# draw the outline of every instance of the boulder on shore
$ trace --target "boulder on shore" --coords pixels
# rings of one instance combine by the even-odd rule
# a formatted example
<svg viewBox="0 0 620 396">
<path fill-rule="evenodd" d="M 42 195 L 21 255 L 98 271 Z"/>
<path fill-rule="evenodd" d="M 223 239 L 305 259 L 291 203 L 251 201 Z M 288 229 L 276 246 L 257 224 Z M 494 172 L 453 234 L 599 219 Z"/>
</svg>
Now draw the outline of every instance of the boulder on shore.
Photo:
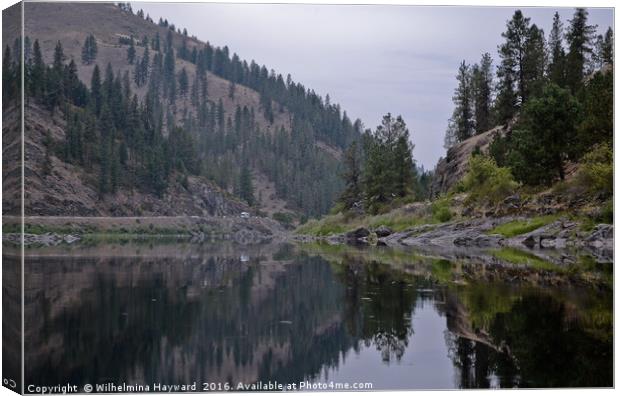
<svg viewBox="0 0 620 396">
<path fill-rule="evenodd" d="M 386 237 L 392 234 L 393 232 L 389 227 L 382 225 L 374 230 L 374 231 L 378 238 Z"/>
<path fill-rule="evenodd" d="M 345 236 L 347 240 L 356 240 L 367 237 L 370 235 L 370 231 L 366 228 L 364 227 L 360 227 L 352 231 L 346 232 Z"/>
</svg>

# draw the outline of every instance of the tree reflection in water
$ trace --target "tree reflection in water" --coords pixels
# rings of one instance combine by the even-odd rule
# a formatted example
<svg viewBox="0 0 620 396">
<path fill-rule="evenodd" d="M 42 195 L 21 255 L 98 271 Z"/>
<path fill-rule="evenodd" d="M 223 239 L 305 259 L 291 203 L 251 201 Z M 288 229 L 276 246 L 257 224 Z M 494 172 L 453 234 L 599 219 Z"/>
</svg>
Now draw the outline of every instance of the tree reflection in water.
<svg viewBox="0 0 620 396">
<path fill-rule="evenodd" d="M 409 344 L 409 339 L 413 334 L 411 319 L 415 305 L 417 293 L 415 289 L 408 284 L 402 274 L 395 271 L 389 266 L 373 261 L 366 263 L 358 261 L 351 257 L 345 257 L 342 262 L 338 277 L 346 288 L 345 297 L 345 309 L 347 321 L 347 328 L 352 336 L 359 339 L 367 347 L 373 345 L 381 354 L 382 360 L 387 363 L 394 359 L 399 362 Z"/>
<path fill-rule="evenodd" d="M 227 254 L 204 250 L 181 255 L 77 256 L 32 255 L 26 262 L 26 367 L 29 383 L 45 385 L 69 381 L 78 384 L 111 381 L 136 383 L 209 381 L 252 382 L 260 380 L 285 383 L 314 380 L 327 371 L 337 372 L 347 365 L 350 353 L 365 357 L 368 368 L 380 358 L 384 366 L 398 366 L 415 353 L 415 344 L 422 345 L 427 341 L 412 330 L 419 307 L 431 307 L 436 317 L 445 318 L 443 330 L 450 360 L 458 373 L 457 388 L 580 386 L 610 386 L 612 382 L 612 317 L 610 293 L 580 297 L 540 289 L 517 288 L 488 283 L 457 285 L 440 281 L 449 278 L 450 263 L 442 263 L 440 280 L 431 271 L 407 271 L 385 262 L 344 254 L 328 261 L 320 256 L 301 253 L 289 247 L 248 255 L 251 259 L 240 261 L 238 251 Z M 410 388 L 417 388 L 404 373 L 400 381 Z M 362 354 L 366 350 L 377 350 L 380 356 Z"/>
</svg>

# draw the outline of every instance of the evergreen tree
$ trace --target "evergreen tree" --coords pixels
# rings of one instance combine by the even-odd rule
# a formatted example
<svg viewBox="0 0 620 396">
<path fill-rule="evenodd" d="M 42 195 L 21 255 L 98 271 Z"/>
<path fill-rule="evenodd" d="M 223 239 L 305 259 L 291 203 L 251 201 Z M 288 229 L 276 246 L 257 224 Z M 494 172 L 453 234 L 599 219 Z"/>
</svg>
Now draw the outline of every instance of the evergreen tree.
<svg viewBox="0 0 620 396">
<path fill-rule="evenodd" d="M 598 35 L 594 46 L 594 50 L 592 56 L 592 67 L 593 71 L 600 69 L 606 64 L 611 65 L 613 64 L 613 31 L 609 27 L 604 36 L 602 35 Z"/>
<path fill-rule="evenodd" d="M 179 92 L 181 96 L 185 96 L 188 91 L 188 84 L 189 84 L 187 72 L 184 66 L 180 71 L 179 76 Z"/>
<path fill-rule="evenodd" d="M 156 32 L 155 38 L 154 39 L 153 46 L 152 46 L 155 51 L 159 52 L 160 50 L 160 39 L 159 32 Z"/>
<path fill-rule="evenodd" d="M 343 205 L 345 209 L 350 209 L 362 198 L 361 173 L 360 155 L 359 150 L 358 143 L 353 141 L 344 154 L 344 164 L 345 170 L 342 176 L 345 184 L 345 188 L 339 198 L 339 202 Z"/>
<path fill-rule="evenodd" d="M 141 87 L 143 84 L 144 79 L 141 65 L 142 63 L 140 59 L 138 58 L 134 66 L 134 81 L 136 85 L 136 86 Z"/>
<path fill-rule="evenodd" d="M 613 56 L 614 42 L 613 31 L 610 26 L 606 31 L 602 45 L 599 52 L 599 55 L 603 62 L 604 63 L 611 65 L 613 64 Z"/>
<path fill-rule="evenodd" d="M 580 105 L 569 91 L 552 83 L 545 87 L 539 98 L 533 98 L 525 107 L 518 123 L 513 130 L 510 138 L 508 154 L 508 161 L 515 177 L 522 182 L 533 185 L 550 183 L 556 179 L 564 179 L 564 164 L 576 141 L 576 126 L 579 119 Z"/>
<path fill-rule="evenodd" d="M 91 96 L 95 114 L 98 116 L 101 110 L 102 102 L 101 82 L 100 71 L 98 65 L 95 65 L 92 75 L 91 80 Z"/>
<path fill-rule="evenodd" d="M 479 66 L 476 64 L 472 70 L 472 84 L 474 104 L 474 111 L 475 127 L 476 133 L 481 133 L 490 129 L 492 125 L 491 120 L 492 88 L 493 81 L 492 70 L 492 60 L 489 53 L 485 53 L 482 57 Z"/>
<path fill-rule="evenodd" d="M 45 87 L 45 73 L 46 67 L 43 59 L 42 54 L 38 40 L 35 40 L 33 46 L 33 58 L 32 65 L 29 72 L 29 87 L 30 91 L 33 96 L 37 96 L 41 95 Z"/>
<path fill-rule="evenodd" d="M 530 31 L 530 18 L 524 17 L 521 11 L 517 10 L 510 21 L 508 21 L 506 31 L 502 33 L 505 43 L 499 46 L 499 54 L 501 59 L 501 63 L 497 73 L 500 80 L 500 91 L 499 96 L 507 101 L 501 104 L 505 107 L 501 110 L 505 118 L 511 118 L 514 113 L 509 110 L 511 109 L 510 96 L 516 92 L 516 106 L 523 104 L 527 100 L 526 85 L 526 77 L 524 69 L 524 63 L 526 51 L 526 44 Z M 516 90 L 512 85 L 516 83 Z"/>
<path fill-rule="evenodd" d="M 534 24 L 530 27 L 525 43 L 525 51 L 523 57 L 523 66 L 524 98 L 539 95 L 545 82 L 545 74 L 547 66 L 547 62 L 546 45 L 543 31 Z"/>
<path fill-rule="evenodd" d="M 413 193 L 415 178 L 415 166 L 412 155 L 413 146 L 409 139 L 409 132 L 401 118 L 399 116 L 395 125 L 401 128 L 393 150 L 393 163 L 392 165 L 395 169 L 395 173 L 394 194 L 398 197 L 405 197 Z M 398 125 L 402 121 L 402 126 Z"/>
<path fill-rule="evenodd" d="M 555 83 L 561 87 L 565 86 L 566 80 L 566 55 L 563 44 L 563 26 L 558 12 L 556 12 L 554 16 L 553 23 L 548 42 L 550 57 L 547 73 L 550 81 Z"/>
<path fill-rule="evenodd" d="M 588 81 L 583 91 L 580 96 L 582 102 L 584 118 L 578 125 L 578 139 L 577 144 L 572 144 L 572 159 L 578 159 L 592 147 L 597 144 L 608 143 L 613 147 L 613 136 L 614 124 L 613 120 L 614 106 L 613 72 L 609 70 L 596 72 Z"/>
<path fill-rule="evenodd" d="M 577 8 L 571 21 L 566 34 L 569 50 L 567 57 L 567 71 L 566 73 L 567 85 L 571 90 L 575 94 L 582 86 L 583 79 L 587 70 L 586 67 L 589 55 L 592 53 L 592 42 L 594 33 L 596 30 L 596 26 L 588 25 L 587 22 L 588 12 L 583 8 Z"/>
<path fill-rule="evenodd" d="M 254 190 L 251 173 L 247 162 L 244 162 L 241 171 L 239 178 L 239 196 L 243 199 L 252 207 L 255 203 Z"/>
<path fill-rule="evenodd" d="M 98 50 L 96 41 L 95 36 L 91 34 L 87 36 L 87 37 L 82 48 L 82 63 L 87 65 L 92 64 L 96 58 Z"/>
<path fill-rule="evenodd" d="M 453 100 L 455 107 L 452 117 L 449 121 L 449 126 L 446 133 L 445 144 L 447 148 L 456 143 L 464 141 L 474 134 L 474 124 L 472 108 L 472 79 L 469 66 L 462 60 L 458 73 L 456 77 L 458 82 L 457 87 L 454 92 Z"/>
<path fill-rule="evenodd" d="M 235 82 L 233 81 L 232 80 L 229 84 L 229 91 L 228 95 L 231 100 L 234 100 L 235 92 Z"/>
<path fill-rule="evenodd" d="M 371 213 L 376 214 L 388 203 L 397 198 L 407 196 L 413 190 L 414 170 L 413 161 L 411 157 L 412 146 L 409 140 L 409 132 L 403 119 L 399 115 L 395 120 L 389 113 L 382 119 L 382 124 L 378 126 L 374 134 L 366 134 L 363 140 L 364 144 L 365 161 L 363 177 L 365 208 Z"/>
<path fill-rule="evenodd" d="M 128 49 L 127 50 L 127 60 L 130 65 L 133 65 L 135 60 L 136 55 L 136 51 L 135 49 L 133 36 L 131 37 L 130 38 L 130 44 Z"/>
<path fill-rule="evenodd" d="M 140 66 L 142 79 L 142 82 L 144 85 L 147 81 L 149 75 L 150 67 L 150 53 L 148 47 L 145 47 L 142 58 Z"/>
<path fill-rule="evenodd" d="M 63 85 L 64 59 L 65 59 L 61 43 L 58 41 L 55 47 L 52 68 L 48 71 L 48 75 L 46 77 L 46 100 L 48 108 L 53 112 L 56 107 L 63 101 L 64 97 L 64 83 Z"/>
<path fill-rule="evenodd" d="M 496 124 L 505 124 L 513 118 L 518 108 L 517 101 L 517 96 L 514 87 L 514 81 L 512 80 L 513 74 L 504 71 L 498 72 L 499 80 L 497 97 L 494 106 Z"/>
</svg>

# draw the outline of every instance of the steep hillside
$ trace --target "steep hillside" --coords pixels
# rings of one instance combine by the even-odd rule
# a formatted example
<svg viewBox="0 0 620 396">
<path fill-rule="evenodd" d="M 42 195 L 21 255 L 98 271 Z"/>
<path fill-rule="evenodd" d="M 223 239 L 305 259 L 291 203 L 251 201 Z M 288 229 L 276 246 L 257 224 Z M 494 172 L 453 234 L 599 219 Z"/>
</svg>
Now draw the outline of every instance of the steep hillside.
<svg viewBox="0 0 620 396">
<path fill-rule="evenodd" d="M 164 160 L 165 176 L 151 174 L 150 179 L 164 179 L 158 189 L 164 188 L 173 198 L 177 193 L 176 180 L 207 182 L 270 214 L 281 211 L 317 215 L 327 212 L 343 186 L 339 178 L 341 152 L 348 143 L 359 136 L 361 123 L 353 124 L 341 110 L 302 85 L 251 62 L 242 61 L 236 54 L 230 55 L 227 47 L 214 47 L 177 30 L 167 22 L 159 24 L 111 3 L 26 3 L 25 8 L 26 68 L 36 68 L 35 42 L 39 47 L 47 70 L 45 88 L 32 88 L 34 114 L 29 122 L 43 131 L 53 126 L 58 128 L 52 135 L 57 149 L 51 163 L 56 185 L 72 185 L 76 180 L 63 170 L 72 168 L 71 175 L 83 173 L 81 180 L 87 189 L 76 193 L 74 202 L 81 202 L 81 209 L 61 207 L 60 212 L 68 210 L 77 213 L 129 214 L 145 205 L 154 209 L 146 211 L 162 214 L 181 214 L 158 196 L 147 188 L 134 190 L 133 183 L 123 175 L 140 171 L 134 163 L 141 150 L 131 138 L 126 126 L 132 111 L 143 119 L 145 129 L 161 145 L 161 149 L 154 148 L 142 163 L 146 170 L 150 161 Z M 98 144 L 105 143 L 106 116 L 102 112 L 111 111 L 116 130 L 106 154 L 94 156 L 94 164 L 86 164 L 82 155 L 91 140 L 88 136 L 94 124 L 98 130 Z M 61 100 L 69 99 L 75 107 L 55 103 L 54 78 L 63 80 L 65 93 Z M 30 194 L 44 204 L 46 183 L 32 183 Z M 97 174 L 108 179 L 119 177 L 118 188 L 97 188 Z M 97 47 L 92 60 L 83 58 L 85 43 L 92 36 Z M 64 77 L 54 77 L 55 57 L 59 50 L 63 57 Z M 178 148 L 166 149 L 172 144 L 183 145 L 193 152 L 191 159 L 177 158 Z M 67 132 L 67 118 L 75 115 L 77 134 Z M 85 87 L 66 88 L 73 72 Z M 93 78 L 98 72 L 103 92 L 93 91 Z M 106 174 L 114 171 L 116 161 L 121 161 L 120 177 Z M 128 59 L 131 46 L 135 49 L 135 59 Z M 114 90 L 120 99 L 119 105 L 111 98 Z M 45 157 L 33 156 L 30 161 L 39 161 Z M 58 119 L 49 126 L 53 112 Z M 61 155 L 62 150 L 77 154 L 73 155 Z M 131 103 L 134 93 L 138 104 Z M 32 168 L 43 166 L 33 162 Z M 96 118 L 89 122 L 90 113 Z"/>
<path fill-rule="evenodd" d="M 250 210 L 246 203 L 219 188 L 201 176 L 190 176 L 185 187 L 173 176 L 172 181 L 162 196 L 158 196 L 132 189 L 121 189 L 115 194 L 111 194 L 101 201 L 97 190 L 96 175 L 79 166 L 63 161 L 57 154 L 59 150 L 53 149 L 66 140 L 66 122 L 60 114 L 52 116 L 39 105 L 31 103 L 25 107 L 27 113 L 24 138 L 25 164 L 25 214 L 42 216 L 164 216 L 179 215 L 206 216 L 237 215 L 242 211 Z"/>
<path fill-rule="evenodd" d="M 135 67 L 127 62 L 127 53 L 128 45 L 120 45 L 119 37 L 133 36 L 137 41 L 146 36 L 151 38 L 159 34 L 163 42 L 170 28 L 160 27 L 137 16 L 120 11 L 115 4 L 70 3 L 27 3 L 25 7 L 25 35 L 33 39 L 39 39 L 44 59 L 48 64 L 53 62 L 54 47 L 60 40 L 67 60 L 74 59 L 78 65 L 78 76 L 89 87 L 94 66 L 98 64 L 102 71 L 109 62 L 114 72 L 122 75 L 127 71 L 132 77 Z M 236 106 L 246 106 L 255 110 L 257 123 L 264 131 L 274 131 L 282 127 L 290 131 L 292 115 L 285 109 L 275 114 L 274 122 L 270 123 L 260 111 L 260 96 L 258 92 L 241 85 L 236 87 L 234 99 L 229 98 L 229 82 L 207 70 L 209 100 L 216 103 L 221 99 L 227 115 L 234 114 Z M 97 42 L 98 53 L 94 62 L 90 65 L 81 63 L 81 55 L 84 42 L 88 34 L 93 34 Z M 194 38 L 184 36 L 174 33 L 171 37 L 176 48 L 180 48 L 184 39 L 189 50 L 204 44 Z M 196 107 L 191 104 L 188 96 L 176 98 L 175 105 L 179 121 L 184 110 L 196 112 Z M 194 81 L 196 74 L 196 65 L 186 60 L 176 58 L 176 70 L 186 69 L 189 81 Z M 142 100 L 147 90 L 146 86 L 138 87 L 132 79 L 132 89 Z M 143 47 L 136 45 L 136 56 L 141 59 L 145 51 Z M 150 49 L 152 55 L 156 52 Z"/>
</svg>

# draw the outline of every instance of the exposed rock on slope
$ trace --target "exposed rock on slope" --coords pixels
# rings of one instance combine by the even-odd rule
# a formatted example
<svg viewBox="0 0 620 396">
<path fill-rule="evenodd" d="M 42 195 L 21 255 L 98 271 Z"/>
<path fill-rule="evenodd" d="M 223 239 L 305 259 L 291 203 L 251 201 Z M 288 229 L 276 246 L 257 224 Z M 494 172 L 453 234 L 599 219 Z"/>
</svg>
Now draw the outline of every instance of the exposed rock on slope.
<svg viewBox="0 0 620 396">
<path fill-rule="evenodd" d="M 434 197 L 446 192 L 452 187 L 465 175 L 468 170 L 468 162 L 471 155 L 477 148 L 482 152 L 487 152 L 489 145 L 497 134 L 506 134 L 507 128 L 499 126 L 488 131 L 472 137 L 448 149 L 447 153 L 445 158 L 441 158 L 436 166 L 431 186 L 431 196 Z"/>
</svg>

